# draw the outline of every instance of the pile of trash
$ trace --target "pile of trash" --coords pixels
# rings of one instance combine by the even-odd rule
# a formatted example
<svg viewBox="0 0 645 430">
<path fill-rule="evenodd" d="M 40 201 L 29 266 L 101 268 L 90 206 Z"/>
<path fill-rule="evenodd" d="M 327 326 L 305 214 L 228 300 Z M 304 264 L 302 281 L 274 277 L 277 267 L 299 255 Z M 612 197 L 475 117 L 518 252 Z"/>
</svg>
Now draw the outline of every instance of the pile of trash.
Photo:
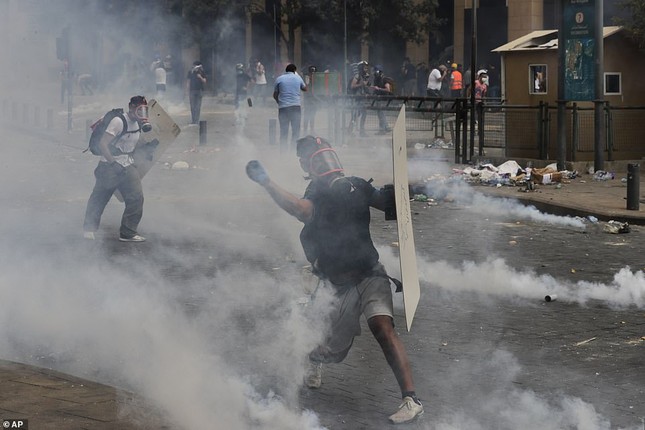
<svg viewBox="0 0 645 430">
<path fill-rule="evenodd" d="M 558 183 L 578 177 L 579 173 L 576 171 L 558 171 L 556 163 L 552 163 L 544 168 L 532 168 L 530 165 L 523 169 L 515 160 L 509 160 L 497 166 L 487 163 L 479 164 L 473 167 L 469 166 L 463 169 L 453 169 L 453 173 L 461 175 L 466 182 L 479 185 L 498 186 L 520 186 L 532 184 L 540 184 L 545 185 Z"/>
</svg>

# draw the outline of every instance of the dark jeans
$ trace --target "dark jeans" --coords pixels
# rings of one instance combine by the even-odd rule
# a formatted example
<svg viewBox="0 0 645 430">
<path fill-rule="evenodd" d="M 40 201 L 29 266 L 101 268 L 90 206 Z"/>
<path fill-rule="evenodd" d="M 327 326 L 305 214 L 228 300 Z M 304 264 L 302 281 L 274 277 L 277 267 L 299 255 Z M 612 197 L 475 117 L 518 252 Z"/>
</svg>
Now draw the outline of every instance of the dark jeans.
<svg viewBox="0 0 645 430">
<path fill-rule="evenodd" d="M 352 109 L 350 122 L 348 131 L 350 134 L 354 132 L 357 120 L 359 123 L 359 129 L 361 133 L 365 133 L 365 125 L 367 113 L 367 110 L 363 108 L 358 108 L 353 110 Z"/>
<path fill-rule="evenodd" d="M 299 138 L 300 134 L 301 116 L 301 110 L 300 106 L 288 106 L 290 107 L 280 108 L 278 116 L 280 128 L 280 144 L 281 150 L 286 150 L 287 146 L 289 127 L 290 125 L 292 130 L 291 139 L 292 149 L 295 149 L 295 143 Z"/>
<path fill-rule="evenodd" d="M 199 123 L 201 110 L 202 98 L 202 90 L 189 90 L 189 96 L 191 115 L 191 123 L 195 124 Z"/>
<path fill-rule="evenodd" d="M 386 117 L 385 112 L 379 109 L 377 112 L 377 115 L 379 123 L 379 128 L 381 131 L 385 131 L 389 129 Z"/>
<path fill-rule="evenodd" d="M 137 227 L 142 217 L 144 200 L 139 172 L 133 164 L 125 168 L 119 165 L 100 162 L 94 172 L 96 182 L 87 204 L 84 225 L 84 231 L 98 231 L 100 220 L 106 206 L 113 194 L 117 189 L 121 192 L 125 203 L 125 209 L 121 220 L 120 235 L 128 238 L 137 234 Z"/>
<path fill-rule="evenodd" d="M 316 101 L 307 101 L 304 106 L 304 130 L 306 133 L 309 129 L 312 133 L 314 132 L 315 118 L 317 111 L 318 107 Z"/>
</svg>

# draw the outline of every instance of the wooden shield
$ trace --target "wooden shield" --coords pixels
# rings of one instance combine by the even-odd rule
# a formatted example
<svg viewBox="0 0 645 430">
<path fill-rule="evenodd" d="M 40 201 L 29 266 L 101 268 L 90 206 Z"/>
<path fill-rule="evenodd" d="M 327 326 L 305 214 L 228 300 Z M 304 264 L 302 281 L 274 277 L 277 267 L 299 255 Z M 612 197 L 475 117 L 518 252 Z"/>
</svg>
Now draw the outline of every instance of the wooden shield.
<svg viewBox="0 0 645 430">
<path fill-rule="evenodd" d="M 420 288 L 418 276 L 416 255 L 410 207 L 410 200 L 408 184 L 407 149 L 405 118 L 405 104 L 401 108 L 393 130 L 392 146 L 394 183 L 396 203 L 399 246 L 399 253 L 403 290 L 404 307 L 407 329 L 410 330 L 420 297 Z"/>
</svg>

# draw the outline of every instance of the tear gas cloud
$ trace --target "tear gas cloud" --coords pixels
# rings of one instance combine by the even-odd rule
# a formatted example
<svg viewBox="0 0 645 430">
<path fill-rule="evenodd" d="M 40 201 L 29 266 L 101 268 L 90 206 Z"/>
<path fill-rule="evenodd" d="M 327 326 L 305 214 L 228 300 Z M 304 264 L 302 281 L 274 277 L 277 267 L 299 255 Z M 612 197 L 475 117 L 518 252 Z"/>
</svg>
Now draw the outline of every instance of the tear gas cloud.
<svg viewBox="0 0 645 430">
<path fill-rule="evenodd" d="M 79 153 L 86 145 L 85 138 L 45 142 L 36 134 L 19 134 L 2 124 L 4 158 L 0 178 L 5 186 L 0 191 L 3 208 L 0 218 L 0 294 L 6 307 L 0 315 L 0 358 L 44 366 L 131 390 L 151 400 L 174 422 L 193 429 L 216 421 L 221 428 L 249 428 L 247 424 L 284 429 L 317 429 L 322 427 L 314 412 L 298 410 L 297 403 L 306 355 L 322 336 L 320 329 L 330 297 L 320 294 L 317 308 L 303 308 L 296 300 L 303 295 L 298 265 L 290 262 L 303 260 L 298 238 L 299 224 L 275 206 L 261 189 L 244 177 L 244 164 L 250 159 L 261 158 L 273 178 L 298 194 L 306 185 L 295 158 L 286 164 L 282 157 L 258 153 L 253 141 L 240 135 L 226 158 L 190 172 L 166 172 L 176 185 L 162 191 L 147 183 L 142 229 L 155 233 L 154 258 L 141 251 L 112 252 L 108 245 L 89 245 L 79 240 L 84 208 L 93 184 L 92 172 L 97 159 Z M 101 3 L 55 1 L 11 0 L 0 5 L 0 33 L 6 43 L 0 44 L 1 63 L 8 72 L 2 85 L 7 98 L 35 105 L 54 106 L 57 122 L 64 121 L 67 106 L 60 103 L 60 63 L 55 56 L 55 40 L 66 25 L 75 22 L 72 33 L 79 58 L 93 58 L 95 45 L 79 43 L 84 36 L 92 35 Z M 449 289 L 475 285 L 526 285 L 525 279 L 574 302 L 601 299 L 618 305 L 641 304 L 642 275 L 623 269 L 611 285 L 580 284 L 567 286 L 548 277 L 515 270 L 498 259 L 479 264 L 465 262 L 460 268 L 446 261 L 424 261 L 420 275 L 423 282 Z M 539 423 L 547 422 L 545 414 L 556 414 L 563 426 L 581 423 L 585 416 L 596 430 L 606 428 L 591 406 L 577 399 L 565 398 L 553 404 L 528 391 L 514 389 L 507 375 L 493 390 L 486 405 L 443 416 L 434 428 L 488 428 L 490 408 L 507 411 L 508 429 L 527 404 L 540 405 L 534 416 Z M 100 101 L 75 100 L 74 116 L 99 116 L 110 107 L 123 106 L 140 88 L 128 78 L 126 65 L 140 58 L 149 61 L 138 44 L 141 28 L 131 28 L 112 21 L 105 24 L 105 52 L 116 52 L 121 62 L 97 72 L 92 61 L 79 61 L 88 71 L 110 75 Z M 475 211 L 513 212 L 519 218 L 580 228 L 576 220 L 542 214 L 535 210 L 466 193 L 465 186 L 446 189 L 469 202 Z M 371 176 L 366 167 L 391 163 L 389 150 L 376 148 L 369 159 L 351 162 L 352 174 Z M 103 217 L 101 230 L 116 233 L 123 206 L 110 202 Z M 477 363 L 464 363 L 450 377 L 477 372 Z M 387 268 L 395 274 L 397 264 L 391 252 L 380 250 Z M 501 369 L 518 368 L 511 355 L 500 353 Z M 172 116 L 186 110 L 181 101 L 163 106 Z M 529 299 L 545 294 L 519 289 L 510 292 Z M 169 32 L 181 30 L 155 16 L 155 24 L 166 26 Z M 228 34 L 235 26 L 222 21 L 216 30 Z M 495 289 L 480 291 L 486 295 L 509 294 Z M 215 61 L 234 64 L 240 60 L 221 57 Z M 431 274 L 440 271 L 448 274 L 438 282 Z M 228 51 L 245 52 L 241 41 Z M 424 166 L 440 173 L 439 163 Z M 492 282 L 469 282 L 486 277 Z M 411 164 L 411 178 L 419 173 Z M 176 66 L 183 79 L 183 64 Z"/>
</svg>

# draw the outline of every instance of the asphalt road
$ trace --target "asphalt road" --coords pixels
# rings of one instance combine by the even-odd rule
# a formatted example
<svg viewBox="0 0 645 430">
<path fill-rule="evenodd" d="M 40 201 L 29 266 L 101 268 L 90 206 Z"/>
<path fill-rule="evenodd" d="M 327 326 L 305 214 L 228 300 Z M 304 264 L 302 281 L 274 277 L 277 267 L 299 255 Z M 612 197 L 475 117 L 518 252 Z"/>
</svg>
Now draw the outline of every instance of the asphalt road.
<svg viewBox="0 0 645 430">
<path fill-rule="evenodd" d="M 242 168 L 249 158 L 262 158 L 273 176 L 297 193 L 305 188 L 295 161 L 241 139 L 233 146 L 210 145 L 192 152 L 188 137 L 167 153 L 167 163 L 186 158 L 193 167 L 188 170 L 154 169 L 145 180 L 146 207 L 140 233 L 149 238 L 145 244 L 122 244 L 116 240 L 122 206 L 112 200 L 105 213 L 97 242 L 84 241 L 80 235 L 84 206 L 92 185 L 91 175 L 96 159 L 79 153 L 78 145 L 46 144 L 39 139 L 5 134 L 1 222 L 2 291 L 5 302 L 0 339 L 1 358 L 55 369 L 136 392 L 150 400 L 170 422 L 192 428 L 217 416 L 223 428 L 292 428 L 373 429 L 390 428 L 385 419 L 397 406 L 400 393 L 377 345 L 366 328 L 344 363 L 326 369 L 321 390 L 300 390 L 302 354 L 307 351 L 313 331 L 299 325 L 300 270 L 305 263 L 297 239 L 300 224 L 277 209 L 265 194 L 244 176 Z M 641 428 L 645 415 L 643 359 L 645 330 L 642 227 L 634 226 L 629 234 L 604 233 L 602 225 L 547 214 L 537 218 L 461 187 L 448 189 L 435 202 L 412 204 L 422 295 L 411 332 L 407 334 L 398 295 L 396 323 L 410 354 L 419 395 L 427 408 L 424 417 L 404 428 L 435 429 L 582 429 Z M 384 263 L 394 276 L 397 270 L 396 226 L 375 212 L 372 230 Z M 355 174 L 387 180 L 387 173 L 373 172 L 383 148 L 370 151 L 345 149 L 346 168 Z M 554 302 L 544 302 L 547 294 L 558 295 Z M 298 411 L 314 411 L 306 420 Z"/>
</svg>

